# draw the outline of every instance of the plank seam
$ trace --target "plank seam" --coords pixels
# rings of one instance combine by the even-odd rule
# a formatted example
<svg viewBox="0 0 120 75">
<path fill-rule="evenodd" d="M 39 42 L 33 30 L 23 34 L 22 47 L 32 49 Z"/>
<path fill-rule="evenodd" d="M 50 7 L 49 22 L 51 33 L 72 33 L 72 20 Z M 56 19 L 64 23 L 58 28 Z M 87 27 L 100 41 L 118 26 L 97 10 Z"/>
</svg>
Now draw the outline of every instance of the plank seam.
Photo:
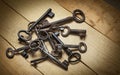
<svg viewBox="0 0 120 75">
<path fill-rule="evenodd" d="M 80 62 L 88 68 L 93 72 L 96 74 L 94 75 L 100 75 L 89 66 L 84 62 L 81 60 Z"/>
<path fill-rule="evenodd" d="M 112 27 L 112 28 L 107 31 L 109 32 L 106 32 L 106 35 L 108 35 L 110 31 L 112 31 L 113 30 L 115 26 Z"/>
<path fill-rule="evenodd" d="M 5 37 L 0 34 L 0 37 L 4 40 L 11 46 L 15 49 L 16 49 Z"/>
<path fill-rule="evenodd" d="M 27 21 L 30 22 L 26 17 L 25 17 L 16 10 L 6 2 L 3 0 L 1 0 L 4 4 L 10 8 L 15 12 L 18 14 Z"/>
</svg>

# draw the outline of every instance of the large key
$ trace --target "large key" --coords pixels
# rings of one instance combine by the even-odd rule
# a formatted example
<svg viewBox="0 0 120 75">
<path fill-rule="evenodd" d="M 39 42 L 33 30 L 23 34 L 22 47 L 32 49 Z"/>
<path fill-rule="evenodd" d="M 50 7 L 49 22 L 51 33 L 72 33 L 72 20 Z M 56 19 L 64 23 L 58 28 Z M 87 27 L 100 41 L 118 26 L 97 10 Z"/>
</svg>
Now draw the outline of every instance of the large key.
<svg viewBox="0 0 120 75">
<path fill-rule="evenodd" d="M 78 23 L 81 23 L 85 21 L 85 16 L 83 12 L 81 10 L 77 9 L 73 11 L 73 16 L 71 16 L 64 18 L 60 20 L 55 21 L 46 25 L 41 26 L 41 29 L 46 28 L 52 26 L 57 26 L 55 25 L 59 26 L 70 22 L 74 21 Z M 81 16 L 82 18 L 81 19 L 77 16 Z"/>
<path fill-rule="evenodd" d="M 31 40 L 32 37 L 31 32 L 35 27 L 37 25 L 43 20 L 47 17 L 53 18 L 54 17 L 54 13 L 53 13 L 51 8 L 49 8 L 36 22 L 32 23 L 34 25 L 30 25 L 32 26 L 26 31 L 27 30 L 20 30 L 18 33 L 18 35 L 19 39 L 17 40 L 25 42 Z M 26 37 L 20 34 L 24 33 L 29 36 Z"/>
</svg>

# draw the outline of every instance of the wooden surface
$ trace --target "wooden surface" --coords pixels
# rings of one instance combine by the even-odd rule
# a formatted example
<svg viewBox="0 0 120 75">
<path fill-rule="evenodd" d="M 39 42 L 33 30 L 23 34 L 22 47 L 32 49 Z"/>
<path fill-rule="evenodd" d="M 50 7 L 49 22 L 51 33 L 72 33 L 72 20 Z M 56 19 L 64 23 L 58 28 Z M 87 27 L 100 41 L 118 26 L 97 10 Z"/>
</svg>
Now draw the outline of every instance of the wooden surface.
<svg viewBox="0 0 120 75">
<path fill-rule="evenodd" d="M 72 12 L 73 10 L 77 8 L 80 9 L 85 12 L 86 17 L 86 21 L 87 23 L 98 31 L 100 32 L 110 39 L 116 43 L 120 46 L 120 33 L 119 35 L 120 29 L 120 11 L 115 8 L 111 5 L 110 5 L 103 0 L 56 0 L 61 6 L 68 10 Z M 116 2 L 120 2 L 120 1 L 116 1 Z"/>
<path fill-rule="evenodd" d="M 34 71 L 38 70 L 40 74 L 51 75 L 59 75 L 63 74 L 70 75 L 93 75 L 97 73 L 97 74 L 102 75 L 119 75 L 120 73 L 120 56 L 119 58 L 120 51 L 120 47 L 115 43 L 99 32 L 95 29 L 90 26 L 86 23 L 79 24 L 74 22 L 73 22 L 69 24 L 68 25 L 72 28 L 76 28 L 81 29 L 79 28 L 86 29 L 87 31 L 87 36 L 85 42 L 86 43 L 88 47 L 88 51 L 84 54 L 82 54 L 82 61 L 90 67 L 90 68 L 87 67 L 87 66 L 81 63 L 74 65 L 70 65 L 68 71 L 65 71 L 60 68 L 54 64 L 49 61 L 45 61 L 45 62 L 39 64 L 36 69 L 32 67 L 32 68 L 25 67 L 29 70 L 34 69 L 32 75 L 34 72 Z M 57 3 L 55 1 L 49 0 L 44 1 L 42 0 L 34 0 L 34 2 L 31 0 L 27 1 L 23 0 L 5 0 L 4 2 L 2 1 L 0 5 L 0 8 L 3 9 L 0 13 L 0 34 L 10 42 L 13 46 L 17 47 L 17 48 L 21 46 L 18 42 L 17 37 L 17 32 L 22 29 L 27 29 L 27 24 L 31 21 L 37 20 L 48 8 L 52 8 L 54 13 L 55 13 L 55 17 L 53 19 L 49 19 L 47 20 L 52 21 L 56 20 L 69 16 L 73 15 L 72 14 L 66 10 Z M 78 36 L 70 36 L 66 38 L 64 38 L 60 36 L 60 37 L 65 43 L 72 44 L 77 44 L 82 41 Z M 26 60 L 26 61 L 29 67 L 31 67 L 29 61 L 34 58 L 30 56 L 30 58 Z M 4 45 L 0 45 L 0 48 L 4 50 L 4 52 L 6 47 L 7 49 L 7 46 L 6 45 L 3 49 Z M 10 63 L 15 61 L 15 58 L 18 58 L 22 56 L 16 56 L 13 60 L 9 60 L 11 61 Z M 68 58 L 67 57 L 64 53 L 63 58 L 64 59 Z M 16 61 L 17 64 L 24 63 L 22 62 L 18 62 Z M 49 45 L 47 44 L 49 50 L 51 49 Z M 6 68 L 0 68 L 2 70 L 8 69 Z M 91 67 L 95 72 L 94 72 L 90 69 Z M 88 13 L 84 11 L 86 15 Z M 20 59 L 24 61 L 26 59 Z M 77 40 L 72 40 L 72 39 L 76 39 Z M 20 65 L 16 65 L 14 66 L 18 66 Z M 3 57 L 2 55 L 1 60 Z M 8 60 L 10 59 L 5 58 Z M 12 66 L 13 68 L 15 67 L 13 66 Z M 94 37 L 93 35 L 94 33 Z M 87 8 L 86 9 L 87 11 Z"/>
</svg>

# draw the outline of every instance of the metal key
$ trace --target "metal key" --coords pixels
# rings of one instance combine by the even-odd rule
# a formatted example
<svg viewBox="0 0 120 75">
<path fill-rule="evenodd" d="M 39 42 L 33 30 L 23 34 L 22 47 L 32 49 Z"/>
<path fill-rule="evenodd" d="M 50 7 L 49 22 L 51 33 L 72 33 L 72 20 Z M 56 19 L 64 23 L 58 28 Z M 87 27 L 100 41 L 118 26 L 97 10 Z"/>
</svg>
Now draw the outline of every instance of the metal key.
<svg viewBox="0 0 120 75">
<path fill-rule="evenodd" d="M 64 37 L 66 37 L 71 34 L 78 35 L 82 38 L 84 38 L 86 35 L 86 30 L 82 29 L 70 29 L 70 27 L 68 26 L 64 26 L 64 30 L 63 30 L 61 31 L 61 35 Z M 67 32 L 64 33 L 65 28 L 66 30 L 67 28 Z"/>
<path fill-rule="evenodd" d="M 77 48 L 78 49 L 80 53 L 85 53 L 87 50 L 87 45 L 83 42 L 81 42 L 77 45 L 70 45 L 66 44 L 63 46 L 70 48 Z"/>
<path fill-rule="evenodd" d="M 18 33 L 19 41 L 21 41 L 25 42 L 31 40 L 32 36 L 31 34 L 31 30 L 33 30 L 38 23 L 39 25 L 39 21 L 40 22 L 46 18 L 46 17 L 50 17 L 50 18 L 54 17 L 54 13 L 53 13 L 51 8 L 50 8 L 37 20 L 34 24 L 33 22 L 33 26 L 32 24 L 31 26 L 27 31 L 25 30 L 20 30 Z M 22 35 L 20 34 L 22 33 L 26 33 L 25 34 L 29 36 L 26 38 Z"/>
<path fill-rule="evenodd" d="M 70 22 L 74 21 L 78 23 L 81 23 L 85 21 L 85 16 L 83 12 L 81 10 L 77 9 L 73 11 L 73 16 L 70 16 L 60 20 L 55 21 L 46 25 L 41 26 L 41 29 L 46 28 L 52 26 L 57 26 L 55 25 L 59 26 Z M 79 14 L 82 18 L 83 19 L 79 19 L 78 16 Z"/>
<path fill-rule="evenodd" d="M 53 38 L 60 44 L 62 45 L 63 49 L 66 53 L 68 56 L 68 61 L 71 62 L 79 62 L 81 58 L 81 55 L 78 53 L 73 53 L 69 48 L 65 46 L 63 42 L 53 33 L 52 34 Z M 74 58 L 77 60 L 72 60 Z"/>
<path fill-rule="evenodd" d="M 13 55 L 20 54 L 19 52 L 25 50 L 29 49 L 28 48 L 28 46 L 26 47 L 19 48 L 15 50 L 11 49 L 13 48 L 8 48 L 6 51 L 6 56 L 10 59 L 11 59 L 15 56 Z"/>
<path fill-rule="evenodd" d="M 42 62 L 46 60 L 47 58 L 48 60 L 48 56 L 43 53 L 42 52 L 42 57 L 41 57 L 37 59 L 31 60 L 31 65 L 35 67 L 37 66 L 37 64 Z"/>
</svg>

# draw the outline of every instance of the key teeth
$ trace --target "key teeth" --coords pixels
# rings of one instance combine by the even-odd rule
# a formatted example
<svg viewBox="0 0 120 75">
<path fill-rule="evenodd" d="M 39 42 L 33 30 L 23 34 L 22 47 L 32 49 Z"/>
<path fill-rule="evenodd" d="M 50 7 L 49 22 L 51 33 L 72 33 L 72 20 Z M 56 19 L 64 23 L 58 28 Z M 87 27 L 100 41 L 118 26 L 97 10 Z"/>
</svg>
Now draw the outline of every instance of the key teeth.
<svg viewBox="0 0 120 75">
<path fill-rule="evenodd" d="M 80 33 L 82 34 L 79 34 L 81 39 L 85 38 L 86 36 L 86 34 L 84 33 Z"/>
<path fill-rule="evenodd" d="M 51 18 L 53 18 L 55 14 L 52 12 L 51 12 L 47 15 Z"/>
<path fill-rule="evenodd" d="M 69 66 L 69 62 L 66 60 L 65 59 L 62 63 L 67 66 Z"/>
<path fill-rule="evenodd" d="M 57 58 L 62 58 L 62 51 L 56 51 L 52 50 L 51 52 L 52 56 L 56 57 Z"/>
<path fill-rule="evenodd" d="M 37 63 L 35 62 L 31 62 L 31 66 L 32 66 L 36 68 L 37 67 Z"/>
<path fill-rule="evenodd" d="M 65 60 L 61 63 L 64 65 L 64 69 L 67 70 L 68 70 L 69 62 L 66 60 Z"/>
<path fill-rule="evenodd" d="M 60 32 L 55 32 L 54 34 L 57 36 L 61 35 L 60 34 Z"/>
<path fill-rule="evenodd" d="M 20 54 L 26 59 L 28 58 L 28 54 L 24 51 Z"/>
</svg>

